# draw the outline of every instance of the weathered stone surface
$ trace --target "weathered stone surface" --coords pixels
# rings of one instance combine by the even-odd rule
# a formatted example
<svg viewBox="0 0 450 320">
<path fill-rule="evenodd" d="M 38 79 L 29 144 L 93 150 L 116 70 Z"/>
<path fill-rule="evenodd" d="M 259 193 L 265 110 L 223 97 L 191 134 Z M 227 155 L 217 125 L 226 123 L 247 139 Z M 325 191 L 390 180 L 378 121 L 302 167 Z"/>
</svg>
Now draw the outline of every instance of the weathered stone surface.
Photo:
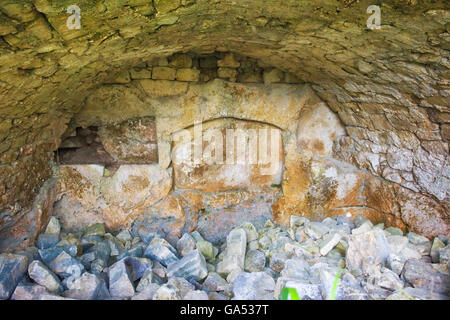
<svg viewBox="0 0 450 320">
<path fill-rule="evenodd" d="M 450 287 L 450 276 L 447 274 L 442 274 L 435 270 L 431 265 L 424 262 L 420 260 L 414 259 L 408 259 L 405 264 L 402 273 L 402 277 L 415 288 L 421 288 L 444 294 L 448 294 Z"/>
<path fill-rule="evenodd" d="M 79 300 L 99 300 L 103 298 L 103 294 L 102 289 L 107 291 L 104 281 L 98 276 L 87 272 L 85 272 L 80 277 L 76 279 L 70 284 L 69 289 L 63 293 L 63 297 Z"/>
<path fill-rule="evenodd" d="M 11 295 L 11 300 L 39 300 L 39 298 L 43 295 L 47 293 L 47 291 L 45 287 L 36 284 L 20 283 L 19 283 L 16 288 L 12 296 Z"/>
<path fill-rule="evenodd" d="M 139 293 L 132 297 L 131 300 L 152 300 L 154 295 L 159 288 L 160 287 L 158 284 L 154 283 L 150 283 L 144 290 L 140 291 L 138 291 Z"/>
<path fill-rule="evenodd" d="M 195 250 L 196 246 L 195 240 L 192 237 L 189 233 L 185 233 L 180 239 L 177 243 L 176 247 L 179 253 L 183 256 L 192 251 Z"/>
<path fill-rule="evenodd" d="M 148 211 L 147 208 L 164 198 L 171 188 L 171 171 L 162 170 L 156 165 L 122 165 L 112 177 L 103 177 L 103 167 L 88 165 L 72 165 L 60 167 L 60 173 L 59 188 L 62 198 L 55 206 L 55 215 L 59 218 L 62 225 L 66 230 L 76 230 L 95 223 L 103 223 L 111 230 L 117 229 L 144 212 Z"/>
<path fill-rule="evenodd" d="M 244 269 L 246 249 L 246 233 L 243 229 L 239 228 L 231 231 L 227 238 L 227 245 L 225 253 L 222 261 L 218 263 L 217 269 L 217 273 L 227 275 L 236 270 L 241 271 Z"/>
<path fill-rule="evenodd" d="M 50 217 L 49 223 L 48 223 L 46 228 L 45 231 L 46 234 L 56 234 L 59 236 L 61 230 L 61 226 L 58 219 L 56 217 L 52 216 L 53 217 Z"/>
<path fill-rule="evenodd" d="M 52 247 L 56 245 L 59 241 L 59 235 L 57 234 L 48 234 L 44 233 L 44 234 L 39 235 L 37 241 L 37 247 L 40 249 L 47 249 Z"/>
<path fill-rule="evenodd" d="M 174 166 L 175 188 L 180 189 L 189 189 L 210 192 L 222 191 L 239 188 L 244 189 L 268 188 L 281 182 L 281 165 L 283 160 L 281 136 L 279 129 L 259 123 L 232 119 L 220 119 L 210 121 L 175 134 L 173 138 L 175 142 L 172 153 L 172 158 Z M 262 143 L 263 139 L 268 142 L 266 153 L 258 147 L 258 143 Z M 201 153 L 197 155 L 199 148 L 203 148 Z M 201 135 L 199 139 L 195 137 Z M 270 143 L 274 139 L 275 143 Z"/>
<path fill-rule="evenodd" d="M 206 267 L 206 262 L 204 256 L 197 250 L 195 250 L 190 252 L 178 261 L 173 262 L 168 265 L 168 277 L 180 277 L 184 278 L 188 280 L 197 280 L 195 281 L 203 280 L 208 274 Z"/>
<path fill-rule="evenodd" d="M 83 104 L 87 96 L 102 109 L 117 106 L 106 99 L 95 101 L 93 91 L 105 91 L 105 87 L 125 85 L 110 85 L 116 81 L 129 82 L 128 77 L 119 77 L 144 61 L 170 56 L 175 53 L 220 51 L 219 65 L 242 69 L 243 74 L 262 74 L 260 66 L 287 70 L 300 80 L 309 83 L 338 115 L 347 128 L 349 136 L 339 141 L 336 156 L 403 186 L 415 193 L 421 192 L 431 203 L 414 212 L 412 202 L 402 219 L 417 231 L 431 236 L 443 230 L 448 233 L 447 211 L 444 205 L 448 198 L 447 142 L 448 136 L 448 100 L 445 84 L 448 74 L 445 56 L 448 46 L 445 36 L 447 13 L 446 1 L 411 2 L 405 13 L 395 9 L 404 5 L 403 0 L 396 0 L 392 6 L 381 6 L 384 15 L 403 26 L 383 24 L 380 31 L 368 30 L 364 23 L 366 3 L 321 1 L 322 15 L 317 15 L 316 6 L 294 1 L 261 2 L 253 1 L 246 7 L 217 3 L 213 11 L 207 2 L 174 0 L 128 6 L 109 6 L 106 11 L 93 4 L 83 7 L 83 27 L 79 30 L 68 30 L 65 16 L 60 13 L 67 9 L 63 3 L 34 2 L 12 7 L 6 2 L 1 7 L 5 20 L 14 22 L 2 24 L 1 33 L 5 43 L 2 49 L 2 88 L 1 161 L 0 180 L 4 190 L 1 205 L 2 221 L 20 220 L 50 172 L 49 160 L 68 124 Z M 130 114 L 136 105 L 146 105 L 139 94 L 132 94 L 126 108 L 116 108 L 115 113 Z M 247 59 L 237 62 L 233 55 L 249 55 L 261 61 L 255 65 Z M 157 65 L 168 67 L 167 59 L 160 59 Z M 157 113 L 158 108 L 152 105 L 146 112 Z M 401 165 L 396 163 L 395 154 L 401 154 Z M 436 207 L 430 196 L 440 199 Z M 274 104 L 267 103 L 272 112 Z M 249 32 L 251 27 L 258 32 Z M 21 228 L 14 222 L 16 230 Z"/>
<path fill-rule="evenodd" d="M 248 273 L 244 272 L 235 279 L 233 283 L 233 287 L 234 299 L 241 300 L 272 300 L 275 288 L 275 281 L 267 273 L 263 272 Z"/>
<path fill-rule="evenodd" d="M 126 264 L 126 260 L 122 259 L 110 267 L 108 271 L 109 283 L 109 290 L 112 297 L 123 298 L 130 298 L 134 296 L 135 292 L 133 281 Z"/>
<path fill-rule="evenodd" d="M 227 281 L 223 278 L 217 273 L 213 272 L 209 272 L 209 273 L 203 284 L 204 287 L 210 291 L 224 291 L 227 289 L 228 285 Z"/>
<path fill-rule="evenodd" d="M 208 294 L 206 292 L 199 290 L 194 290 L 196 291 L 191 291 L 184 296 L 183 299 L 184 300 L 209 300 Z"/>
<path fill-rule="evenodd" d="M 18 284 L 24 275 L 28 265 L 28 258 L 22 255 L 6 254 L 0 254 L 0 299 L 8 299 L 12 295 Z"/>
<path fill-rule="evenodd" d="M 53 272 L 62 277 L 66 278 L 71 276 L 75 274 L 81 275 L 84 270 L 84 266 L 78 261 L 70 255 L 64 251 L 63 251 L 57 255 L 56 258 L 49 263 L 48 266 Z"/>
<path fill-rule="evenodd" d="M 102 143 L 105 149 L 113 158 L 121 163 L 140 164 L 148 164 L 157 162 L 158 160 L 156 128 L 155 122 L 153 118 L 146 117 L 146 118 L 133 119 L 114 125 L 105 126 L 101 127 L 98 133 Z"/>
<path fill-rule="evenodd" d="M 163 285 L 155 292 L 153 296 L 153 300 L 181 300 L 181 298 L 178 293 L 178 290 L 172 285 L 167 284 Z"/>
<path fill-rule="evenodd" d="M 50 292 L 56 292 L 61 289 L 61 286 L 59 278 L 45 266 L 42 262 L 35 260 L 28 266 L 28 276 L 38 284 L 46 288 Z"/>
<path fill-rule="evenodd" d="M 384 264 L 389 255 L 390 251 L 389 245 L 383 231 L 378 229 L 374 229 L 357 235 L 351 235 L 348 242 L 349 246 L 347 251 L 346 262 L 347 267 L 351 270 L 354 269 L 360 269 L 364 258 L 367 257 L 373 257 L 375 264 Z"/>
<path fill-rule="evenodd" d="M 175 262 L 179 260 L 175 253 L 177 252 L 171 245 L 164 240 L 159 238 L 155 238 L 149 245 L 145 250 L 144 256 L 151 259 L 157 261 L 167 267 L 169 265 L 173 262 Z"/>
<path fill-rule="evenodd" d="M 254 272 L 263 271 L 265 268 L 266 261 L 266 257 L 264 253 L 258 250 L 249 250 L 246 255 L 244 267 L 244 270 L 250 272 Z"/>
</svg>

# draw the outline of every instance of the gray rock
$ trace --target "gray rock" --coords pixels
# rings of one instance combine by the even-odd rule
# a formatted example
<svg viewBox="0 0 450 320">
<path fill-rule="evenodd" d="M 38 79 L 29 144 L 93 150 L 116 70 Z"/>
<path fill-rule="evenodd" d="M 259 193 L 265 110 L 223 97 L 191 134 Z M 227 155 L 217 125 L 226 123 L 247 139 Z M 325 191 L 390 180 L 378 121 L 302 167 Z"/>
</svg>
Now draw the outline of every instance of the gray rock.
<svg viewBox="0 0 450 320">
<path fill-rule="evenodd" d="M 69 255 L 73 257 L 77 256 L 78 250 L 78 248 L 74 245 L 68 245 L 66 246 L 58 246 L 46 249 L 43 249 L 39 250 L 39 255 L 41 259 L 47 266 L 55 259 L 64 251 L 65 252 Z"/>
<path fill-rule="evenodd" d="M 381 268 L 381 274 L 377 277 L 376 278 L 374 284 L 379 287 L 385 289 L 393 291 L 400 289 L 404 287 L 404 283 L 403 282 L 398 276 L 396 273 L 386 268 Z"/>
<path fill-rule="evenodd" d="M 364 289 L 357 283 L 348 281 L 347 279 L 344 279 L 342 273 L 337 283 L 335 295 L 335 300 L 364 300 L 368 299 L 368 296 Z M 320 277 L 321 285 L 320 287 L 322 295 L 325 299 L 331 299 L 332 290 L 339 268 L 330 268 L 320 268 Z"/>
<path fill-rule="evenodd" d="M 177 288 L 172 285 L 166 284 L 163 285 L 157 289 L 153 296 L 153 300 L 181 300 L 180 296 L 179 296 Z"/>
<path fill-rule="evenodd" d="M 126 243 L 128 241 L 132 241 L 133 239 L 132 235 L 131 234 L 128 230 L 121 230 L 116 236 L 117 239 L 123 243 Z"/>
<path fill-rule="evenodd" d="M 281 272 L 281 276 L 285 278 L 295 280 L 308 279 L 309 277 L 309 266 L 307 262 L 303 259 L 299 257 L 295 257 L 290 259 L 286 260 L 284 269 Z"/>
<path fill-rule="evenodd" d="M 373 224 L 369 221 L 371 220 L 365 220 L 365 221 L 360 224 L 359 224 L 357 228 L 355 228 L 351 231 L 352 235 L 356 235 L 364 233 L 369 231 L 372 230 L 373 226 Z"/>
<path fill-rule="evenodd" d="M 118 256 L 124 252 L 125 250 L 125 248 L 121 242 L 111 235 L 109 233 L 108 236 L 105 241 L 109 245 L 110 251 L 110 255 L 114 257 L 117 256 Z"/>
<path fill-rule="evenodd" d="M 164 236 L 161 232 L 156 231 L 143 228 L 138 230 L 138 234 L 144 243 L 148 245 L 154 238 L 156 238 Z"/>
<path fill-rule="evenodd" d="M 349 270 L 357 270 L 361 269 L 363 259 L 368 256 L 373 256 L 375 264 L 383 265 L 388 257 L 390 252 L 389 245 L 383 231 L 379 229 L 375 229 L 359 234 L 354 234 L 349 237 L 349 245 L 346 257 L 346 265 Z"/>
<path fill-rule="evenodd" d="M 195 241 L 196 242 L 203 240 L 204 240 L 204 239 L 200 233 L 196 230 L 190 233 L 190 234 Z"/>
<path fill-rule="evenodd" d="M 445 245 L 437 236 L 433 241 L 430 254 L 432 262 L 435 263 L 439 263 L 440 259 L 439 260 L 440 254 L 440 250 L 443 248 L 445 248 Z"/>
<path fill-rule="evenodd" d="M 61 226 L 59 221 L 56 217 L 52 216 L 50 219 L 45 231 L 46 234 L 55 234 L 59 236 L 61 230 Z"/>
<path fill-rule="evenodd" d="M 175 278 L 170 278 L 167 284 L 172 286 L 176 288 L 178 293 L 180 297 L 184 297 L 188 292 L 195 290 L 195 286 L 191 283 L 185 279 L 180 277 L 173 277 Z"/>
<path fill-rule="evenodd" d="M 320 250 L 319 251 L 322 256 L 324 256 L 328 254 L 339 242 L 342 238 L 341 234 L 335 233 L 330 233 L 326 235 L 320 243 L 319 246 Z"/>
<path fill-rule="evenodd" d="M 223 261 L 219 262 L 217 268 L 217 272 L 220 274 L 227 275 L 235 270 L 242 270 L 244 269 L 246 249 L 247 239 L 246 233 L 243 229 L 239 228 L 231 231 L 227 237 L 227 244 L 226 249 L 224 255 Z"/>
<path fill-rule="evenodd" d="M 391 290 L 385 289 L 378 286 L 370 282 L 362 281 L 362 286 L 369 297 L 366 299 L 375 300 L 385 300 L 392 292 Z"/>
<path fill-rule="evenodd" d="M 84 270 L 84 266 L 81 263 L 64 251 L 62 251 L 55 259 L 48 264 L 49 267 L 53 272 L 62 277 L 65 278 L 75 275 L 81 275 Z"/>
<path fill-rule="evenodd" d="M 343 215 L 340 215 L 336 217 L 336 222 L 337 220 L 338 225 L 347 225 L 350 230 L 354 228 L 355 228 L 355 224 L 352 220 L 347 217 Z"/>
<path fill-rule="evenodd" d="M 244 222 L 238 227 L 241 228 L 246 232 L 247 239 L 247 243 L 258 239 L 258 233 L 255 227 L 252 223 L 248 222 Z"/>
<path fill-rule="evenodd" d="M 284 283 L 283 287 L 285 287 L 292 288 L 296 290 L 298 294 L 300 299 L 305 300 L 323 300 L 323 298 L 320 289 L 320 285 L 316 284 L 307 283 L 302 281 L 289 280 Z"/>
<path fill-rule="evenodd" d="M 166 278 L 167 276 L 167 268 L 162 265 L 158 262 L 154 262 L 153 265 L 153 271 L 154 275 L 162 279 Z"/>
<path fill-rule="evenodd" d="M 265 269 L 266 259 L 266 257 L 264 253 L 258 250 L 249 250 L 246 255 L 244 267 L 245 271 L 251 272 L 255 272 L 262 271 Z"/>
<path fill-rule="evenodd" d="M 409 242 L 408 238 L 402 236 L 396 235 L 390 235 L 392 236 L 387 236 L 387 240 L 389 245 L 390 251 L 390 253 L 396 254 L 400 254 L 407 246 Z"/>
<path fill-rule="evenodd" d="M 141 278 L 148 269 L 152 269 L 152 261 L 146 258 L 126 257 L 124 259 L 132 281 L 135 281 L 141 279 Z"/>
<path fill-rule="evenodd" d="M 192 251 L 196 249 L 196 244 L 194 239 L 189 233 L 185 233 L 178 241 L 176 245 L 176 247 L 179 253 L 183 256 Z"/>
<path fill-rule="evenodd" d="M 153 297 L 160 287 L 160 285 L 153 283 L 149 283 L 148 286 L 146 286 L 144 290 L 141 291 L 137 294 L 130 299 L 132 300 L 153 300 Z"/>
<path fill-rule="evenodd" d="M 403 236 L 403 231 L 401 229 L 394 227 L 389 227 L 383 230 L 387 233 L 387 236 Z"/>
<path fill-rule="evenodd" d="M 137 258 L 143 257 L 145 256 L 144 251 L 144 244 L 138 243 L 140 244 L 135 245 L 127 250 L 126 250 L 117 256 L 117 260 L 120 260 L 126 257 L 139 257 Z"/>
<path fill-rule="evenodd" d="M 229 285 L 227 281 L 221 277 L 218 273 L 212 272 L 210 272 L 205 280 L 203 284 L 203 288 L 205 288 L 209 291 L 225 291 Z"/>
<path fill-rule="evenodd" d="M 129 298 L 133 297 L 135 293 L 133 281 L 127 268 L 126 263 L 126 257 L 111 266 L 108 271 L 109 283 L 109 290 L 112 297 L 123 298 Z"/>
<path fill-rule="evenodd" d="M 450 262 L 450 245 L 447 245 L 447 246 L 439 250 L 439 262 L 442 264 L 446 264 Z"/>
<path fill-rule="evenodd" d="M 29 265 L 28 270 L 29 277 L 35 281 L 38 284 L 46 288 L 50 292 L 57 292 L 61 290 L 61 284 L 59 278 L 40 261 L 36 260 Z"/>
<path fill-rule="evenodd" d="M 183 298 L 183 300 L 209 300 L 209 298 L 206 292 L 199 290 L 195 290 L 187 293 Z"/>
<path fill-rule="evenodd" d="M 272 300 L 273 298 L 275 287 L 275 283 L 274 279 L 264 272 L 260 272 L 248 273 L 244 272 L 237 277 L 233 283 L 233 287 L 234 299 L 239 300 Z"/>
<path fill-rule="evenodd" d="M 26 270 L 28 266 L 28 258 L 22 255 L 8 254 L 0 254 L 0 299 L 8 299 L 13 293 L 16 287 L 21 280 L 25 274 Z"/>
<path fill-rule="evenodd" d="M 270 247 L 272 243 L 271 239 L 267 236 L 263 235 L 258 241 L 259 247 L 263 250 L 269 250 Z"/>
<path fill-rule="evenodd" d="M 56 245 L 59 241 L 59 234 L 55 234 L 45 233 L 39 235 L 37 241 L 37 247 L 40 249 L 47 249 L 56 246 Z"/>
<path fill-rule="evenodd" d="M 39 298 L 39 300 L 76 300 L 74 299 L 62 297 L 54 294 L 42 294 Z"/>
<path fill-rule="evenodd" d="M 414 287 L 419 288 L 431 290 L 435 292 L 446 294 L 450 291 L 450 275 L 441 273 L 435 270 L 430 264 L 417 259 L 408 259 L 405 264 L 402 273 L 402 278 Z"/>
<path fill-rule="evenodd" d="M 276 252 L 274 253 L 273 253 L 270 259 L 269 267 L 274 271 L 278 273 L 279 273 L 283 270 L 285 266 L 285 262 L 288 260 L 289 256 L 286 252 Z"/>
<path fill-rule="evenodd" d="M 304 224 L 309 222 L 309 220 L 307 218 L 295 215 L 291 215 L 290 218 L 290 224 L 289 224 L 291 229 L 295 230 L 299 227 L 304 225 Z"/>
<path fill-rule="evenodd" d="M 99 294 L 102 288 L 104 281 L 97 275 L 88 272 L 84 272 L 81 276 L 73 281 L 68 283 L 69 290 L 66 291 L 62 294 L 64 297 L 79 300 L 94 300 L 99 298 Z"/>
<path fill-rule="evenodd" d="M 388 300 L 450 300 L 450 297 L 434 292 L 429 290 L 409 287 L 397 290 L 385 299 Z"/>
<path fill-rule="evenodd" d="M 146 269 L 141 278 L 136 288 L 136 292 L 141 292 L 143 291 L 152 283 L 153 279 L 153 271 L 151 267 L 150 267 Z"/>
<path fill-rule="evenodd" d="M 200 240 L 196 243 L 196 247 L 207 260 L 211 262 L 214 262 L 214 259 L 218 251 L 210 242 L 204 240 Z"/>
<path fill-rule="evenodd" d="M 323 237 L 330 230 L 326 225 L 319 222 L 310 222 L 305 224 L 305 226 L 304 230 L 307 235 L 312 238 L 312 239 L 317 240 Z"/>
<path fill-rule="evenodd" d="M 46 288 L 40 285 L 31 283 L 26 283 L 21 282 L 17 286 L 14 292 L 11 297 L 11 300 L 39 300 L 40 296 L 44 294 L 48 293 Z"/>
<path fill-rule="evenodd" d="M 418 251 L 423 255 L 430 255 L 431 247 L 432 245 L 430 240 L 425 237 L 424 237 L 413 232 L 409 232 L 406 236 L 409 240 L 409 245 L 414 249 Z"/>
<path fill-rule="evenodd" d="M 163 239 L 158 238 L 154 238 L 146 249 L 144 255 L 145 257 L 159 262 L 166 267 L 170 264 L 179 260 L 176 255 L 176 251 L 168 242 Z"/>
<path fill-rule="evenodd" d="M 208 295 L 209 300 L 219 300 L 217 301 L 224 300 L 229 300 L 229 296 L 228 298 L 226 295 L 216 292 L 210 292 Z"/>
<path fill-rule="evenodd" d="M 206 263 L 205 259 L 198 250 L 194 250 L 187 254 L 181 259 L 170 264 L 169 265 L 167 271 L 167 277 L 180 277 L 184 278 L 188 280 L 193 280 L 198 281 L 203 279 L 207 276 L 208 272 L 206 267 Z"/>
</svg>

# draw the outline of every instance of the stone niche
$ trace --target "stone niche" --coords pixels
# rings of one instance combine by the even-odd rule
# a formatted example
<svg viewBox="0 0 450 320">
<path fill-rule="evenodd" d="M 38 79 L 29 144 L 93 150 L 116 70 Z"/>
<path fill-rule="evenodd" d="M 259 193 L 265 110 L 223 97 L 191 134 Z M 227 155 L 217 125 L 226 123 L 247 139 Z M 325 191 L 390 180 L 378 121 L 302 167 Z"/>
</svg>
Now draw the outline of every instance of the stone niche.
<svg viewBox="0 0 450 320">
<path fill-rule="evenodd" d="M 340 119 L 308 85 L 300 83 L 287 73 L 253 60 L 228 53 L 199 56 L 180 54 L 143 63 L 92 91 L 81 110 L 72 120 L 55 157 L 55 184 L 53 214 L 58 216 L 65 230 L 75 231 L 95 222 L 104 222 L 110 230 L 128 228 L 135 232 L 144 229 L 162 232 L 169 238 L 178 238 L 183 231 L 199 230 L 205 238 L 215 243 L 220 242 L 233 227 L 247 220 L 259 225 L 269 218 L 286 225 L 291 214 L 306 216 L 312 220 L 342 214 L 352 218 L 362 214 L 374 222 L 418 232 L 430 237 L 440 234 L 449 234 L 447 211 L 439 202 L 394 182 L 375 176 L 373 172 L 359 169 L 340 156 L 343 141 L 347 141 L 355 130 L 343 126 Z M 268 154 L 277 155 L 270 172 L 267 164 L 227 163 L 227 154 L 239 155 L 238 147 L 249 146 L 242 153 L 248 161 L 256 149 L 257 159 L 263 152 L 257 139 L 250 134 L 242 140 L 236 136 L 234 150 L 227 148 L 227 133 L 230 129 L 249 133 L 267 130 L 267 139 L 277 138 L 278 146 L 268 149 Z M 200 134 L 202 150 L 214 158 L 222 153 L 224 163 L 202 160 L 198 162 L 186 161 L 187 150 L 195 150 L 197 130 Z M 37 232 L 33 230 L 12 226 L 9 230 L 20 230 L 20 240 Z M 51 215 L 51 205 L 36 203 L 37 208 L 47 208 L 42 217 Z M 32 211 L 22 221 L 41 220 Z M 218 140 L 222 140 L 222 148 L 217 148 Z M 12 247 L 13 237 L 7 234 Z"/>
</svg>

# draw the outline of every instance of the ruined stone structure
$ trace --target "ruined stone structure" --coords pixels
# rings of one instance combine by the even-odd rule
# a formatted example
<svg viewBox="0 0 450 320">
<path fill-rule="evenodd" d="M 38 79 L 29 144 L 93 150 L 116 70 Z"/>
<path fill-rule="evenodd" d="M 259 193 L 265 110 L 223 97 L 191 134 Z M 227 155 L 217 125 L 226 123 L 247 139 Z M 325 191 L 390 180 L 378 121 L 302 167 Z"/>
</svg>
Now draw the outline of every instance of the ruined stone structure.
<svg viewBox="0 0 450 320">
<path fill-rule="evenodd" d="M 210 241 L 219 241 L 236 225 L 245 220 L 257 222 L 266 216 L 286 225 L 291 214 L 300 214 L 312 220 L 343 214 L 349 217 L 364 215 L 374 222 L 409 230 L 431 237 L 439 234 L 450 235 L 449 225 L 450 55 L 450 5 L 448 1 L 412 0 L 380 1 L 381 28 L 368 30 L 366 10 L 373 1 L 360 0 L 265 0 L 232 1 L 228 0 L 89 0 L 65 1 L 37 0 L 3 0 L 0 4 L 0 252 L 27 245 L 46 225 L 51 215 L 57 215 L 66 230 L 75 230 L 96 222 L 102 222 L 112 230 L 152 225 L 160 228 L 170 237 L 179 237 L 182 231 L 197 229 Z M 205 163 L 187 164 L 178 158 L 191 142 L 177 139 L 183 132 L 193 132 L 196 124 L 202 124 L 202 134 L 212 129 L 225 135 L 226 129 L 267 130 L 280 139 L 279 147 L 269 151 L 278 156 L 278 167 L 269 174 L 260 173 L 264 166 L 232 166 Z M 81 29 L 69 29 L 67 7 L 75 4 L 81 9 Z"/>
</svg>

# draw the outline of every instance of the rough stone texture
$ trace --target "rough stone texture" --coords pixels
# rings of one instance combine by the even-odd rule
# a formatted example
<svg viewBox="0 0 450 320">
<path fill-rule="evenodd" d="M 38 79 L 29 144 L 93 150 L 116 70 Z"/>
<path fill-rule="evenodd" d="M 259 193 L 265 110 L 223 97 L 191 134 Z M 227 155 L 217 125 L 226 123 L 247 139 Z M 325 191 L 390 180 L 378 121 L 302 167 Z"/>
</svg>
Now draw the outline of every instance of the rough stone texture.
<svg viewBox="0 0 450 320">
<path fill-rule="evenodd" d="M 188 280 L 194 280 L 196 281 L 203 280 L 208 274 L 206 267 L 205 257 L 201 254 L 199 250 L 194 250 L 187 254 L 181 259 L 168 265 L 168 277 L 182 277 Z"/>
<path fill-rule="evenodd" d="M 188 131 L 184 130 L 173 135 L 174 144 L 172 151 L 172 158 L 174 170 L 175 189 L 190 189 L 208 192 L 226 191 L 232 189 L 255 190 L 263 188 L 269 188 L 273 185 L 279 185 L 281 181 L 282 165 L 283 160 L 281 134 L 278 128 L 267 125 L 232 119 L 220 119 L 207 122 L 194 127 Z M 276 139 L 278 147 L 275 151 L 271 149 L 271 139 Z M 266 153 L 257 146 L 263 144 L 267 149 Z M 202 148 L 202 153 L 196 154 L 198 148 Z M 197 135 L 204 139 L 196 139 Z"/>
<path fill-rule="evenodd" d="M 265 272 L 261 272 L 247 273 L 245 272 L 238 276 L 233 283 L 233 287 L 234 299 L 239 300 L 273 300 L 273 292 L 275 289 L 275 282 L 273 278 Z"/>
<path fill-rule="evenodd" d="M 141 118 L 139 119 L 130 120 L 119 124 L 101 127 L 99 134 L 100 139 L 106 151 L 116 159 L 126 163 L 137 164 L 158 162 L 157 144 L 156 127 L 152 118 Z"/>
<path fill-rule="evenodd" d="M 0 299 L 8 299 L 13 293 L 17 285 L 24 275 L 26 271 L 28 264 L 28 260 L 26 256 L 11 254 L 0 254 Z"/>
<path fill-rule="evenodd" d="M 67 230 L 78 230 L 95 222 L 105 223 L 112 231 L 134 220 L 135 216 L 147 212 L 148 208 L 166 196 L 172 185 L 170 170 L 162 170 L 156 165 L 123 165 L 110 177 L 104 177 L 104 167 L 93 165 L 69 165 L 60 167 L 59 194 L 60 199 L 55 206 L 55 215 L 60 218 L 62 226 Z"/>
<path fill-rule="evenodd" d="M 376 228 L 375 229 L 359 234 L 350 236 L 349 241 L 349 246 L 347 251 L 346 262 L 347 267 L 351 270 L 360 269 L 365 258 L 372 257 L 375 264 L 383 265 L 388 257 L 390 250 L 387 240 L 383 231 Z"/>
<path fill-rule="evenodd" d="M 276 68 L 304 82 L 309 84 L 339 117 L 348 135 L 337 138 L 333 155 L 390 182 L 397 201 L 387 203 L 398 205 L 397 213 L 359 205 L 354 209 L 370 215 L 394 215 L 412 229 L 430 237 L 439 233 L 448 234 L 449 172 L 448 158 L 449 118 L 448 80 L 449 34 L 448 0 L 413 1 L 399 0 L 381 4 L 382 25 L 380 30 L 368 30 L 366 26 L 368 1 L 344 1 L 318 0 L 313 3 L 290 0 L 249 1 L 237 6 L 230 0 L 211 3 L 205 0 L 189 1 L 128 1 L 117 3 L 82 3 L 82 29 L 72 30 L 67 28 L 67 3 L 44 0 L 24 0 L 18 4 L 13 1 L 3 1 L 0 5 L 0 97 L 0 205 L 2 234 L 7 231 L 9 235 L 1 238 L 13 239 L 12 234 L 29 234 L 28 228 L 20 225 L 40 227 L 41 221 L 32 215 L 28 223 L 25 217 L 32 211 L 33 200 L 50 175 L 52 152 L 57 148 L 68 125 L 83 106 L 96 106 L 107 120 L 140 116 L 162 116 L 157 122 L 178 130 L 193 124 L 194 113 L 188 102 L 183 112 L 166 101 L 153 104 L 132 82 L 129 70 L 149 61 L 155 61 L 151 75 L 155 79 L 155 67 L 164 68 L 162 78 L 175 79 L 177 69 L 195 67 L 194 62 L 184 56 L 169 61 L 165 58 L 182 51 L 209 54 L 219 51 L 234 53 L 221 56 L 216 66 L 238 71 L 233 80 L 249 83 L 240 96 L 256 91 L 254 82 L 262 82 L 265 69 Z M 196 101 L 190 93 L 197 84 L 164 80 L 138 80 L 155 98 L 186 94 L 186 99 L 197 105 L 203 95 Z M 270 115 L 270 122 L 284 129 L 283 122 L 298 120 L 284 111 L 282 105 L 292 98 L 287 94 L 278 96 L 272 91 L 260 110 Z M 246 110 L 239 112 L 224 112 L 219 116 L 240 116 L 245 119 L 265 121 Z M 278 204 L 278 212 L 300 211 L 288 204 L 294 197 Z M 286 165 L 292 177 L 295 171 L 305 178 L 306 168 Z M 159 151 L 170 140 L 163 135 L 158 138 Z M 160 163 L 165 169 L 171 159 L 160 154 Z M 238 54 L 260 60 L 257 64 L 248 59 L 237 59 Z M 215 113 L 204 109 L 205 120 L 210 120 Z M 18 242 L 10 241 L 1 250 L 16 246 Z M 269 96 L 282 103 L 268 103 Z M 224 101 L 234 102 L 226 93 Z M 201 79 L 210 77 L 202 72 Z"/>
</svg>

